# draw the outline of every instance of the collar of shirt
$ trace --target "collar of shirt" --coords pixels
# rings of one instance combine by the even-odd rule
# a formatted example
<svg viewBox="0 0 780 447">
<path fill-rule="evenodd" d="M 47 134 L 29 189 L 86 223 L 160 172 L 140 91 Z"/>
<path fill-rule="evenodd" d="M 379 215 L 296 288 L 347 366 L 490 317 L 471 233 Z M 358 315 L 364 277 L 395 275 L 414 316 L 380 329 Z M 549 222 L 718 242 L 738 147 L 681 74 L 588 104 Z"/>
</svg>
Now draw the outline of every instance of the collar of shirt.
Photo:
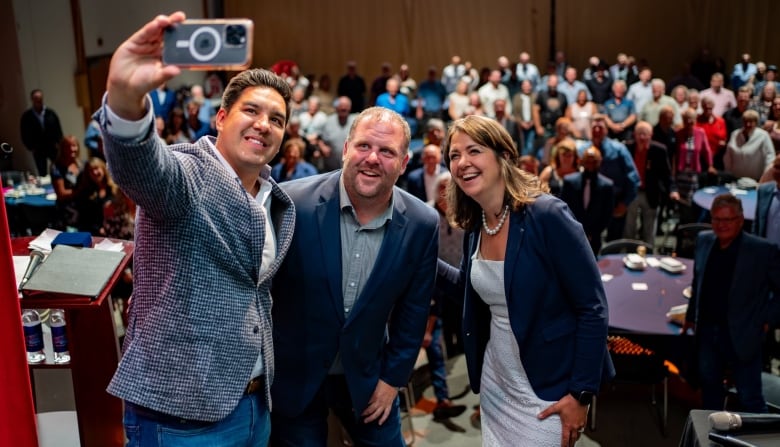
<svg viewBox="0 0 780 447">
<path fill-rule="evenodd" d="M 260 188 L 258 192 L 253 198 L 264 205 L 270 196 L 272 188 L 271 184 L 269 181 L 271 170 L 270 166 L 264 165 L 260 172 L 258 179 L 260 183 Z M 207 138 L 209 146 L 225 169 L 240 183 L 241 182 L 237 174 L 220 152 L 215 146 L 210 138 Z"/>
<path fill-rule="evenodd" d="M 386 210 L 366 225 L 360 225 L 353 206 L 350 200 L 344 185 L 343 171 L 339 178 L 339 205 L 342 212 L 342 216 L 347 212 L 351 215 L 359 227 L 369 229 L 379 228 L 386 223 L 391 221 L 394 208 L 394 194 L 391 194 L 390 201 Z"/>
<path fill-rule="evenodd" d="M 35 115 L 38 119 L 39 121 L 43 122 L 46 110 L 46 106 L 44 105 L 42 108 L 40 113 L 36 112 L 34 108 L 32 110 Z"/>
</svg>

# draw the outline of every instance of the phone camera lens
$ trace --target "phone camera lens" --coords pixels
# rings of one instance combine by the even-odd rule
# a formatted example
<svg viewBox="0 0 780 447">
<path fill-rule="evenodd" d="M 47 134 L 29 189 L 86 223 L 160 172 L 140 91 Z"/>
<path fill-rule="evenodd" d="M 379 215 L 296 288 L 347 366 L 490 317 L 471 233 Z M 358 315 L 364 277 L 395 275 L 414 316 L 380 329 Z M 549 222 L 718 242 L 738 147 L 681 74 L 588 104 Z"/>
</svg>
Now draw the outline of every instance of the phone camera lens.
<svg viewBox="0 0 780 447">
<path fill-rule="evenodd" d="M 236 46 L 242 45 L 246 43 L 246 28 L 242 25 L 230 25 L 226 27 L 226 36 L 225 40 L 227 45 Z"/>
</svg>

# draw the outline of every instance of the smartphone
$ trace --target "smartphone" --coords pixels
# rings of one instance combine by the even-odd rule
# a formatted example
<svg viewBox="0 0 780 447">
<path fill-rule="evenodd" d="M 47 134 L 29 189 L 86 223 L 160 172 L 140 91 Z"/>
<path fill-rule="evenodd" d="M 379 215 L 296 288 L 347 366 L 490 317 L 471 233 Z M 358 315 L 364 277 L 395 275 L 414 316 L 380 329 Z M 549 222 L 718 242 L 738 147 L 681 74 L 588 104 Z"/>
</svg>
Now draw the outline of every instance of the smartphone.
<svg viewBox="0 0 780 447">
<path fill-rule="evenodd" d="M 173 65 L 192 70 L 243 70 L 250 66 L 252 58 L 253 22 L 249 19 L 197 19 L 195 20 L 185 20 L 166 29 L 164 37 L 162 61 L 167 65 Z"/>
</svg>

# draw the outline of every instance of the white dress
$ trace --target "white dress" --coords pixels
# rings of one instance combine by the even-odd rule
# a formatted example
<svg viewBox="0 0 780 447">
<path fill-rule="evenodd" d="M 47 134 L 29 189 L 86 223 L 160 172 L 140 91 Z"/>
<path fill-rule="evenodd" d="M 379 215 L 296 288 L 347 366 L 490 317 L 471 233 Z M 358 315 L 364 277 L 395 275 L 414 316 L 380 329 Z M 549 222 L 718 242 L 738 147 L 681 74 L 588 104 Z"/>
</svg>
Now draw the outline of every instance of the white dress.
<svg viewBox="0 0 780 447">
<path fill-rule="evenodd" d="M 562 427 L 559 416 L 555 414 L 540 422 L 536 416 L 543 410 L 554 403 L 542 400 L 533 391 L 521 362 L 518 345 L 510 327 L 507 304 L 504 289 L 504 262 L 479 259 L 475 254 L 472 261 L 471 280 L 474 289 L 490 308 L 491 315 L 490 338 L 485 352 L 481 378 L 480 397 L 482 437 L 483 445 L 487 447 L 520 446 L 551 447 L 560 447 Z"/>
</svg>

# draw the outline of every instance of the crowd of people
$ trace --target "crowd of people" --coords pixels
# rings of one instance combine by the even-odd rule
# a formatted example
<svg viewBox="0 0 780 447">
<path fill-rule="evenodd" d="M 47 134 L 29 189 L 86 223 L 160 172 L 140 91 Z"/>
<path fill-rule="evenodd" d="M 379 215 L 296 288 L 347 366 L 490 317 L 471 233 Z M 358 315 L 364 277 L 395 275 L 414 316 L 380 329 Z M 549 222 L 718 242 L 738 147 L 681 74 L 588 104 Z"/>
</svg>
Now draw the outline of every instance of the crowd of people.
<svg viewBox="0 0 780 447">
<path fill-rule="evenodd" d="M 543 74 L 524 51 L 515 64 L 502 56 L 495 67 L 479 71 L 456 55 L 441 71 L 431 65 L 425 80 L 417 83 L 403 64 L 396 75 L 387 63 L 369 86 L 351 61 L 333 93 L 329 75 L 304 77 L 296 63 L 243 71 L 228 81 L 213 73 L 180 96 L 165 87 L 181 70 L 158 62 L 163 29 L 184 19 L 184 13 L 156 17 L 119 46 L 112 59 L 104 102 L 87 131 L 88 162 L 80 161 L 78 141 L 57 131 L 40 91 L 32 92 L 33 108 L 22 120 L 23 134 L 38 123 L 37 138 L 55 142 L 56 151 L 25 138 L 42 172 L 48 159 L 62 227 L 136 240 L 134 290 L 122 360 L 107 392 L 125 400 L 125 431 L 130 442 L 151 447 L 161 442 L 156 433 L 228 445 L 325 446 L 330 408 L 356 445 L 401 446 L 398 388 L 406 385 L 421 346 L 427 349 L 436 399 L 435 418 L 443 420 L 466 410 L 449 399 L 443 354 L 465 353 L 471 388 L 480 393 L 484 445 L 573 445 L 583 432 L 591 399 L 615 372 L 606 346 L 609 310 L 595 258 L 604 238 L 638 237 L 652 244 L 659 214 L 677 208 L 683 222 L 707 217 L 690 199 L 697 187 L 728 176 L 780 183 L 780 98 L 775 99 L 774 65 L 753 64 L 748 54 L 733 68 L 727 90 L 725 75 L 706 65 L 667 84 L 622 53 L 613 66 L 593 56 L 581 76 L 560 51 Z M 745 247 L 760 246 L 767 264 L 759 296 L 777 286 L 776 263 L 780 232 L 780 199 L 772 182 L 758 207 L 768 245 L 744 237 Z M 729 201 L 713 207 L 713 224 L 724 251 L 742 230 L 741 208 Z M 762 409 L 753 374 L 740 382 L 750 408 Z M 696 327 L 698 312 L 692 305 L 686 329 Z M 730 261 L 720 258 L 712 271 L 723 272 Z M 711 335 L 712 320 L 704 320 L 704 333 Z M 709 251 L 696 264 L 709 266 Z"/>
</svg>

